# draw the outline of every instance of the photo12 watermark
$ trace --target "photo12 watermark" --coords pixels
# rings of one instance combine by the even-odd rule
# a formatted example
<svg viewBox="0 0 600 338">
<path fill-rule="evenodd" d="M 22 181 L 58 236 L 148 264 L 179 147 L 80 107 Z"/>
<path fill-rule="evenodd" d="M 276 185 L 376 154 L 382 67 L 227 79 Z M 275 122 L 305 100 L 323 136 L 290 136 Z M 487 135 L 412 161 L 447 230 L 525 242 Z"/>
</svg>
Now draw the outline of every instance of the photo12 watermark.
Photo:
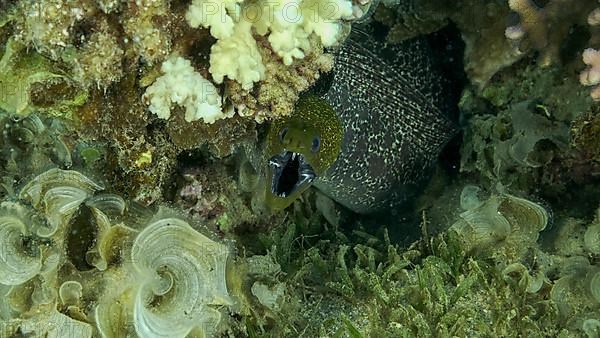
<svg viewBox="0 0 600 338">
<path fill-rule="evenodd" d="M 273 23 L 277 21 L 282 24 L 298 24 L 304 22 L 309 22 L 314 24 L 329 23 L 335 23 L 344 11 L 342 5 L 345 0 L 328 0 L 313 2 L 306 6 L 304 1 L 292 1 L 284 3 L 270 0 L 254 2 L 248 2 L 241 5 L 243 9 L 237 11 L 231 10 L 231 6 L 222 1 L 206 0 L 195 4 L 198 10 L 194 13 L 201 16 L 199 22 L 219 22 L 223 24 L 227 24 L 230 17 L 234 17 L 239 14 L 239 19 L 255 24 L 260 23 Z"/>
</svg>

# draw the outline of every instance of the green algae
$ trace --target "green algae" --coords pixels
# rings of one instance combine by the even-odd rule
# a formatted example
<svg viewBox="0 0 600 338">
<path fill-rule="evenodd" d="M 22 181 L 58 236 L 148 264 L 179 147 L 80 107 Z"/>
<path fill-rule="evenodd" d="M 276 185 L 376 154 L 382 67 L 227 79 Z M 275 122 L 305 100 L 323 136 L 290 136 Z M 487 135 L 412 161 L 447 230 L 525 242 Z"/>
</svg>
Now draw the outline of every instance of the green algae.
<svg viewBox="0 0 600 338">
<path fill-rule="evenodd" d="M 102 158 L 102 153 L 100 150 L 95 147 L 87 147 L 83 146 L 79 151 L 80 156 L 83 158 L 84 164 L 86 166 L 90 167 Z"/>
<path fill-rule="evenodd" d="M 468 90 L 464 92 L 460 105 L 468 125 L 465 132 L 461 152 L 461 171 L 476 175 L 493 185 L 498 181 L 515 189 L 535 194 L 549 200 L 561 199 L 574 185 L 585 189 L 596 180 L 583 172 L 595 172 L 595 161 L 583 160 L 595 152 L 578 141 L 581 123 L 595 113 L 594 104 L 585 89 L 579 86 L 576 78 L 563 75 L 569 70 L 569 65 L 542 67 L 521 62 L 496 75 L 480 94 Z M 595 200 L 594 193 L 590 191 L 585 194 Z"/>
<path fill-rule="evenodd" d="M 349 244 L 332 242 L 333 233 L 327 232 L 311 239 L 317 243 L 309 248 L 301 248 L 285 235 L 277 247 L 292 246 L 296 260 L 289 261 L 289 254 L 281 252 L 282 269 L 286 274 L 285 281 L 294 281 L 289 304 L 284 304 L 276 318 L 296 313 L 291 323 L 278 321 L 262 329 L 268 332 L 292 332 L 306 326 L 311 332 L 303 331 L 308 335 L 340 335 L 340 330 L 348 335 L 415 337 L 442 336 L 496 335 L 514 336 L 523 335 L 543 336 L 557 334 L 562 330 L 556 309 L 545 293 L 527 293 L 527 286 L 511 278 L 505 278 L 501 271 L 503 264 L 497 265 L 487 257 L 471 257 L 461 250 L 460 241 L 451 233 L 434 237 L 431 243 L 432 252 L 428 253 L 413 249 L 404 249 L 390 243 L 385 233 L 369 246 L 355 237 Z M 317 308 L 309 299 L 320 299 Z M 300 310 L 289 305 L 301 302 Z"/>
<path fill-rule="evenodd" d="M 4 52 L 0 61 L 0 85 L 2 89 L 2 95 L 0 95 L 0 108 L 6 111 L 20 115 L 26 115 L 37 110 L 43 110 L 52 115 L 72 119 L 74 110 L 85 103 L 87 98 L 87 92 L 78 90 L 74 82 L 69 79 L 65 71 L 39 53 L 27 50 L 25 46 L 13 40 L 9 40 L 5 45 Z"/>
<path fill-rule="evenodd" d="M 520 63 L 500 74 L 482 91 L 482 97 L 489 100 L 491 104 L 499 109 L 505 109 L 516 103 L 528 100 L 536 102 L 545 113 L 553 119 L 560 121 L 570 122 L 581 114 L 590 110 L 592 105 L 592 101 L 585 88 L 580 86 L 576 78 L 572 77 L 565 77 L 564 74 L 567 68 L 557 66 L 544 68 L 537 66 L 522 64 Z"/>
</svg>

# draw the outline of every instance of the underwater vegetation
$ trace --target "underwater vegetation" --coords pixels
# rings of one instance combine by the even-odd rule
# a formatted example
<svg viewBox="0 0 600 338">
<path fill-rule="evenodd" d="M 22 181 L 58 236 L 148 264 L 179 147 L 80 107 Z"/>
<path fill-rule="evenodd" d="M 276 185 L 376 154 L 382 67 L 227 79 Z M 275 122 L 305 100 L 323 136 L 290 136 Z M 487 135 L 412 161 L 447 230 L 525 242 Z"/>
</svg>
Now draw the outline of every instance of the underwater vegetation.
<svg viewBox="0 0 600 338">
<path fill-rule="evenodd" d="M 291 2 L 258 0 L 19 0 L 0 3 L 0 337 L 521 337 L 600 337 L 600 2 L 593 0 L 380 0 L 300 0 Z"/>
<path fill-rule="evenodd" d="M 76 171 L 57 169 L 51 169 L 30 180 L 18 193 L 14 202 L 6 201 L 1 204 L 2 253 L 0 263 L 4 300 L 2 305 L 3 337 L 18 334 L 55 337 L 76 334 L 81 337 L 91 337 L 93 332 L 103 337 L 121 337 L 133 334 L 146 337 L 171 335 L 184 336 L 195 330 L 201 335 L 209 335 L 219 322 L 220 312 L 212 307 L 231 303 L 225 284 L 225 266 L 229 252 L 227 245 L 217 243 L 195 230 L 185 221 L 161 209 L 155 217 L 126 217 L 130 207 L 120 196 L 101 192 L 105 188 Z"/>
</svg>

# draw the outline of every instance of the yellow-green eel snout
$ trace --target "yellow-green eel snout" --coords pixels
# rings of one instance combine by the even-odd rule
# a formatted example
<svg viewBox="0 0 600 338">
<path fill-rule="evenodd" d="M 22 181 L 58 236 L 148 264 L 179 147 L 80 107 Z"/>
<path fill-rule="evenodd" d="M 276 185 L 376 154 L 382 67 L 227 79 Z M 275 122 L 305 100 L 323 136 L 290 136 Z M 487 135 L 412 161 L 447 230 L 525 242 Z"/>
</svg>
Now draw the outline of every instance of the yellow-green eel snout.
<svg viewBox="0 0 600 338">
<path fill-rule="evenodd" d="M 292 116 L 286 119 L 275 121 L 270 127 L 267 137 L 265 153 L 268 167 L 266 171 L 265 191 L 266 195 L 265 202 L 268 209 L 275 210 L 280 210 L 288 206 L 311 185 L 314 180 L 321 175 L 332 165 L 339 155 L 343 134 L 342 124 L 336 113 L 326 101 L 314 95 L 308 95 L 299 99 L 294 112 Z"/>
</svg>

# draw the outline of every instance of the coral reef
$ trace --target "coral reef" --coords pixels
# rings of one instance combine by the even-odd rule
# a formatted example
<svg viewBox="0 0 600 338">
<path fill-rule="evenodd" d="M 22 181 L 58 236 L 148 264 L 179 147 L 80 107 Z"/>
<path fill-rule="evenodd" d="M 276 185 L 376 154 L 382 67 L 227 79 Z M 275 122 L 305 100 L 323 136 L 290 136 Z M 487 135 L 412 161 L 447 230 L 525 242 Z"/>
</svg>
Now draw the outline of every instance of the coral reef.
<svg viewBox="0 0 600 338">
<path fill-rule="evenodd" d="M 513 188 L 534 193 L 551 200 L 558 199 L 572 184 L 585 187 L 587 183 L 595 182 L 594 176 L 586 174 L 595 172 L 594 149 L 590 143 L 583 144 L 583 138 L 594 138 L 593 125 L 582 121 L 593 120 L 595 109 L 584 88 L 578 86 L 575 77 L 563 77 L 561 68 L 544 69 L 531 65 L 520 69 L 518 74 L 509 73 L 503 76 L 500 81 L 490 84 L 482 93 L 483 99 L 470 92 L 465 92 L 461 101 L 461 107 L 466 114 L 477 111 L 486 113 L 476 113 L 468 119 L 468 126 L 461 151 L 461 171 L 468 173 L 476 173 L 487 178 L 492 182 L 500 182 Z M 584 122 L 587 137 L 581 134 Z"/>
<path fill-rule="evenodd" d="M 93 17 L 95 9 L 92 1 L 74 1 L 50 0 L 39 3 L 28 1 L 20 2 L 14 14 L 17 26 L 17 36 L 19 40 L 32 45 L 39 51 L 49 55 L 55 60 L 61 58 L 61 52 L 73 45 L 76 39 L 80 37 L 75 34 L 75 29 L 76 25 L 87 19 Z"/>
<path fill-rule="evenodd" d="M 499 0 L 483 2 L 475 0 L 464 0 L 451 2 L 429 1 L 412 1 L 406 1 L 383 3 L 375 13 L 374 18 L 390 28 L 387 40 L 394 43 L 413 38 L 421 34 L 434 32 L 451 23 L 459 29 L 465 45 L 464 60 L 465 71 L 472 83 L 480 88 L 484 87 L 497 72 L 519 60 L 523 56 L 515 54 L 510 44 L 504 37 L 503 33 L 506 27 L 506 19 L 510 11 L 505 0 Z"/>
<path fill-rule="evenodd" d="M 597 303 L 597 269 L 583 257 L 567 259 L 544 253 L 536 245 L 537 236 L 548 220 L 544 210 L 527 200 L 508 195 L 494 195 L 487 202 L 479 200 L 477 187 L 466 187 L 460 205 L 471 210 L 486 210 L 489 203 L 499 208 L 506 219 L 501 221 L 492 212 L 484 223 L 500 225 L 508 219 L 512 241 L 490 246 L 487 240 L 470 243 L 478 254 L 469 258 L 463 245 L 464 227 L 455 225 L 448 234 L 424 239 L 403 250 L 392 243 L 386 231 L 376 237 L 358 228 L 348 237 L 333 229 L 320 229 L 319 214 L 308 218 L 310 210 L 296 211 L 294 218 L 262 236 L 261 246 L 270 248 L 266 255 L 253 255 L 243 260 L 243 276 L 224 269 L 229 248 L 206 237 L 166 209 L 135 222 L 127 214 L 130 207 L 117 196 L 94 191 L 103 188 L 77 172 L 53 169 L 32 180 L 20 191 L 20 202 L 3 202 L 1 210 L 4 247 L 15 251 L 0 263 L 4 272 L 2 282 L 10 299 L 2 313 L 3 326 L 10 333 L 59 335 L 63 332 L 79 332 L 84 337 L 91 337 L 95 326 L 103 336 L 120 336 L 134 333 L 154 336 L 166 332 L 177 337 L 190 334 L 211 335 L 224 328 L 216 325 L 223 320 L 222 305 L 233 306 L 231 292 L 239 292 L 240 305 L 251 309 L 240 323 L 230 322 L 229 333 L 247 335 L 256 333 L 326 335 L 352 334 L 356 336 L 432 335 L 507 334 L 574 334 L 591 330 L 593 311 Z M 84 226 L 91 221 L 99 241 L 77 241 L 64 229 Z M 599 215 L 584 236 L 587 250 L 596 250 L 597 234 L 593 234 Z M 74 255 L 73 244 L 88 248 L 85 265 Z M 225 274 L 241 277 L 242 284 L 234 283 L 230 292 L 225 284 Z M 19 244 L 20 231 L 31 238 L 25 252 Z M 179 306 L 187 309 L 188 316 L 172 317 Z M 50 229 L 42 222 L 58 219 L 57 227 Z M 49 241 L 39 251 L 34 249 L 42 237 Z M 18 286 L 24 283 L 35 291 L 31 295 Z M 92 210 L 92 218 L 78 216 L 86 209 Z M 67 204 L 71 212 L 58 214 Z M 188 297 L 195 287 L 199 296 Z M 532 250 L 538 262 L 530 263 Z M 537 228 L 525 229 L 528 224 L 539 224 Z M 21 312 L 33 314 L 22 318 L 18 317 Z M 186 288 L 178 287 L 185 280 Z M 187 264 L 181 264 L 184 254 Z"/>
<path fill-rule="evenodd" d="M 148 204 L 161 200 L 172 175 L 175 160 L 180 151 L 207 145 L 211 156 L 222 157 L 232 154 L 239 146 L 256 140 L 256 123 L 291 114 L 300 93 L 310 87 L 319 77 L 322 72 L 332 70 L 332 58 L 323 49 L 342 38 L 342 14 L 360 7 L 367 10 L 368 3 L 356 4 L 342 0 L 343 13 L 322 11 L 318 2 L 302 2 L 304 21 L 292 24 L 299 38 L 296 45 L 287 50 L 287 21 L 267 15 L 252 23 L 232 13 L 231 28 L 231 42 L 221 35 L 216 42 L 209 34 L 209 29 L 190 29 L 206 10 L 201 2 L 186 4 L 157 0 L 122 3 L 115 1 L 74 1 L 50 0 L 41 2 L 22 1 L 6 5 L 0 21 L 2 53 L 0 83 L 4 89 L 0 98 L 0 108 L 12 114 L 26 115 L 35 112 L 46 113 L 72 121 L 69 127 L 77 132 L 78 136 L 100 146 L 109 165 L 102 167 L 103 173 L 115 178 L 112 186 L 131 195 L 133 199 Z M 238 82 L 229 79 L 220 87 L 213 85 L 223 81 L 211 59 L 223 64 L 244 62 L 242 70 L 253 69 L 243 58 L 263 58 L 256 66 L 262 69 L 260 77 Z M 237 49 L 244 44 L 253 47 L 254 54 L 236 54 Z M 234 3 L 247 14 L 255 8 L 254 4 Z M 249 27 L 255 30 L 260 26 L 264 29 L 260 35 L 249 31 Z M 355 20 L 360 13 L 348 14 L 348 20 Z M 278 4 L 275 11 L 281 15 L 283 4 Z M 235 68 L 227 67 L 220 70 L 231 72 Z M 260 79 L 251 91 L 246 89 Z M 310 10 L 319 17 L 311 19 Z M 270 4 L 259 4 L 269 10 Z M 326 22 L 320 19 L 335 19 Z"/>
<path fill-rule="evenodd" d="M 513 26 L 509 26 L 506 30 L 506 37 L 510 40 L 514 42 L 520 52 L 525 52 L 528 50 L 534 50 L 539 52 L 539 65 L 546 66 L 560 61 L 560 49 L 573 27 L 577 25 L 584 26 L 587 20 L 587 15 L 593 8 L 594 4 L 590 1 L 578 1 L 552 0 L 547 2 L 543 7 L 539 7 L 533 0 L 509 0 L 508 3 L 511 9 L 518 14 L 520 19 L 519 24 Z"/>
<path fill-rule="evenodd" d="M 1 51 L 2 55 L 0 59 L 0 85 L 2 89 L 0 96 L 0 108 L 7 111 L 21 115 L 26 115 L 33 111 L 44 111 L 52 115 L 60 115 L 68 118 L 73 116 L 74 112 L 84 103 L 87 97 L 87 93 L 77 87 L 77 83 L 65 75 L 64 71 L 43 56 L 35 52 L 27 50 L 26 46 L 11 38 L 4 45 Z"/>
<path fill-rule="evenodd" d="M 464 64 L 465 71 L 472 83 L 481 90 L 488 84 L 494 75 L 524 58 L 537 54 L 538 66 L 552 66 L 570 61 L 574 54 L 582 51 L 586 42 L 582 41 L 589 38 L 590 48 L 597 48 L 599 34 L 595 20 L 597 12 L 592 10 L 598 5 L 591 1 L 551 0 L 540 3 L 530 0 L 499 0 L 484 2 L 473 0 L 465 0 L 450 2 L 410 0 L 406 1 L 383 3 L 375 13 L 374 18 L 390 28 L 387 38 L 389 42 L 398 42 L 423 34 L 434 32 L 449 24 L 457 26 L 465 43 Z M 510 11 L 518 17 L 513 18 Z"/>
<path fill-rule="evenodd" d="M 507 194 L 492 195 L 485 202 L 478 199 L 479 188 L 474 186 L 466 186 L 461 193 L 461 207 L 466 210 L 460 214 L 460 219 L 448 229 L 457 232 L 463 243 L 461 247 L 466 251 L 496 249 L 500 245 L 507 251 L 514 251 L 510 254 L 518 257 L 523 256 L 524 252 L 532 247 L 537 241 L 539 232 L 545 229 L 550 221 L 550 214 L 541 206 L 528 200 Z"/>
<path fill-rule="evenodd" d="M 278 61 L 278 55 L 264 46 L 266 42 L 263 38 L 259 39 L 261 47 L 260 52 L 265 65 L 265 79 L 261 82 L 260 86 L 251 92 L 242 90 L 240 85 L 236 82 L 229 82 L 229 98 L 240 115 L 247 116 L 253 116 L 257 122 L 262 122 L 270 118 L 279 118 L 291 115 L 300 93 L 305 91 L 319 79 L 321 73 L 331 72 L 333 65 L 333 58 L 331 54 L 324 53 L 320 42 L 314 37 L 308 39 L 311 47 L 302 60 L 296 60 L 292 66 L 287 66 Z"/>
<path fill-rule="evenodd" d="M 14 183 L 26 179 L 34 172 L 38 172 L 51 165 L 67 168 L 73 164 L 74 160 L 68 145 L 72 140 L 65 130 L 66 126 L 59 121 L 51 118 L 42 119 L 35 114 L 24 118 L 12 117 L 6 114 L 0 114 L 0 125 L 2 125 L 2 137 L 0 141 L 1 152 L 0 171 L 2 175 L 2 189 L 3 195 L 14 196 L 15 194 L 13 187 Z"/>
<path fill-rule="evenodd" d="M 124 22 L 122 27 L 133 45 L 133 51 L 149 64 L 154 64 L 167 58 L 172 48 L 172 37 L 169 31 L 172 19 L 168 2 L 159 0 L 143 0 L 145 1 L 128 2 L 123 16 Z M 121 5 L 120 1 L 112 1 L 110 6 L 98 4 L 105 12 L 115 11 L 116 7 Z M 105 10 L 108 7 L 110 11 Z"/>
<path fill-rule="evenodd" d="M 104 88 L 119 79 L 122 73 L 122 68 L 121 64 L 124 54 L 116 35 L 115 29 L 111 27 L 106 17 L 97 16 L 97 9 L 94 3 L 90 1 L 72 1 L 52 0 L 40 3 L 27 1 L 20 2 L 12 16 L 12 23 L 15 27 L 15 38 L 23 44 L 33 47 L 39 53 L 49 57 L 56 62 L 65 64 L 73 73 L 80 86 L 87 87 L 94 85 Z M 90 26 L 94 27 L 93 31 Z"/>
<path fill-rule="evenodd" d="M 597 234 L 600 207 L 591 221 L 572 219 L 567 220 L 567 226 L 563 227 L 552 237 L 553 245 L 561 255 L 549 255 L 543 258 L 547 267 L 556 276 L 549 296 L 555 303 L 562 320 L 571 326 L 578 326 L 588 334 L 594 330 L 590 328 L 590 320 L 594 317 L 598 307 L 598 267 L 590 258 L 597 250 Z"/>
<path fill-rule="evenodd" d="M 123 75 L 123 71 L 121 64 L 123 58 L 124 52 L 120 46 L 114 34 L 110 34 L 108 29 L 102 29 L 98 32 L 94 33 L 89 37 L 89 41 L 80 49 L 80 56 L 77 73 L 81 83 L 95 83 L 98 88 L 107 88 L 110 84 L 118 81 Z M 108 25 L 107 23 L 102 23 L 100 27 Z"/>
<path fill-rule="evenodd" d="M 232 304 L 226 287 L 225 273 L 228 251 L 226 246 L 215 242 L 200 234 L 184 221 L 178 218 L 160 217 L 143 228 L 131 245 L 131 271 L 124 272 L 113 271 L 114 276 L 109 275 L 107 279 L 119 284 L 119 288 L 110 290 L 100 299 L 95 311 L 96 321 L 100 333 L 107 337 L 120 337 L 131 333 L 122 330 L 133 321 L 135 332 L 140 336 L 157 337 L 169 335 L 183 338 L 195 329 L 195 334 L 206 336 L 214 335 L 222 314 L 214 307 Z M 128 278 L 129 282 L 119 279 Z"/>
<path fill-rule="evenodd" d="M 427 0 L 244 1 L 90 0 L 0 1 L 0 327 L 0 336 L 83 337 L 162 336 L 395 337 L 472 336 L 597 337 L 600 331 L 600 146 L 600 61 L 600 2 L 588 0 L 469 0 L 449 1 Z M 262 214 L 255 195 L 260 179 L 243 150 L 260 145 L 268 134 L 266 124 L 294 116 L 297 99 L 335 66 L 332 51 L 345 39 L 350 23 L 373 20 L 373 35 L 391 45 L 429 33 L 428 40 L 442 54 L 457 48 L 448 31 L 464 42 L 462 69 L 444 69 L 450 72 L 466 72 L 459 109 L 462 137 L 451 143 L 425 193 L 405 208 L 385 210 L 386 215 L 359 216 L 310 188 L 286 209 L 274 214 Z"/>
<path fill-rule="evenodd" d="M 194 219 L 198 220 L 210 227 L 227 234 L 265 231 L 282 221 L 282 215 L 272 215 L 268 217 L 255 213 L 252 206 L 248 205 L 246 193 L 251 194 L 256 189 L 257 182 L 251 183 L 251 179 L 256 179 L 256 172 L 246 173 L 240 171 L 238 180 L 224 172 L 221 166 L 214 163 L 208 163 L 204 165 L 195 164 L 182 170 L 182 174 L 173 198 L 174 203 Z"/>
</svg>

